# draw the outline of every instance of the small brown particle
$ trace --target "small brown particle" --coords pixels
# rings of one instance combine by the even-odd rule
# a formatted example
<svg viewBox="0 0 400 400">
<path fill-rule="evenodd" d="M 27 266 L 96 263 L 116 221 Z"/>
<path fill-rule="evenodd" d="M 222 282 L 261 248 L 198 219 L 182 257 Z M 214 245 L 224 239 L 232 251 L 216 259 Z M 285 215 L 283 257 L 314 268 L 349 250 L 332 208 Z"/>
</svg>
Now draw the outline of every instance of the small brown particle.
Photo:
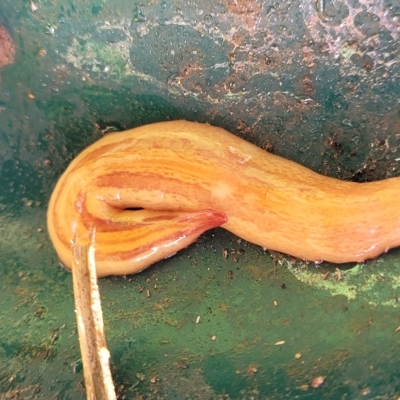
<svg viewBox="0 0 400 400">
<path fill-rule="evenodd" d="M 341 270 L 338 268 L 336 268 L 336 272 L 335 272 L 337 280 L 340 281 L 343 279 L 343 275 Z"/>
<path fill-rule="evenodd" d="M 39 307 L 35 310 L 34 314 L 40 316 L 42 316 L 45 312 L 46 311 L 43 307 Z"/>
<path fill-rule="evenodd" d="M 365 387 L 360 390 L 360 395 L 364 396 L 369 394 L 371 393 L 371 389 L 369 387 Z"/>
<path fill-rule="evenodd" d="M 178 368 L 182 369 L 186 369 L 188 366 L 186 360 L 187 359 L 181 359 L 179 360 L 178 360 L 177 364 Z"/>
<path fill-rule="evenodd" d="M 151 297 L 151 294 L 149 289 L 147 289 L 146 292 L 146 297 L 149 298 Z"/>
<path fill-rule="evenodd" d="M 309 389 L 309 385 L 305 384 L 301 385 L 299 388 L 300 390 L 304 390 L 304 391 Z"/>
<path fill-rule="evenodd" d="M 327 280 L 328 279 L 330 275 L 330 271 L 326 271 L 322 276 L 323 281 L 324 280 Z"/>
<path fill-rule="evenodd" d="M 5 65 L 14 63 L 15 53 L 15 47 L 13 42 L 10 36 L 7 31 L 4 27 L 0 25 L 0 68 Z"/>
<path fill-rule="evenodd" d="M 323 383 L 325 379 L 325 376 L 320 376 L 315 378 L 314 378 L 311 383 L 311 386 L 314 388 L 319 388 Z"/>
<path fill-rule="evenodd" d="M 250 364 L 247 368 L 247 373 L 249 374 L 253 374 L 257 372 L 258 371 L 258 367 L 254 364 Z"/>
</svg>

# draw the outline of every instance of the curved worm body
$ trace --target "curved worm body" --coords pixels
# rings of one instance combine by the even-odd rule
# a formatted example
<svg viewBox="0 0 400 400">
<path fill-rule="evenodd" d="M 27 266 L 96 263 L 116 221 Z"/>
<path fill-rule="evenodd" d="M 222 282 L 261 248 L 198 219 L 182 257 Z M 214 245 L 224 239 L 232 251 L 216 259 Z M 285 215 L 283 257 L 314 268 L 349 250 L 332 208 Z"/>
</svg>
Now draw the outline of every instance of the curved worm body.
<svg viewBox="0 0 400 400">
<path fill-rule="evenodd" d="M 73 160 L 58 182 L 51 197 L 48 210 L 48 231 L 61 262 L 71 269 L 72 259 L 70 247 L 71 240 L 89 241 L 89 231 L 95 230 L 97 276 L 135 273 L 189 245 L 204 231 L 213 227 L 220 226 L 253 243 L 303 259 L 342 263 L 373 258 L 393 247 L 400 246 L 400 177 L 369 183 L 346 182 L 320 175 L 302 166 L 267 152 L 219 128 L 206 124 L 183 121 L 173 121 L 147 125 L 123 132 L 109 134 L 87 148 Z"/>
</svg>

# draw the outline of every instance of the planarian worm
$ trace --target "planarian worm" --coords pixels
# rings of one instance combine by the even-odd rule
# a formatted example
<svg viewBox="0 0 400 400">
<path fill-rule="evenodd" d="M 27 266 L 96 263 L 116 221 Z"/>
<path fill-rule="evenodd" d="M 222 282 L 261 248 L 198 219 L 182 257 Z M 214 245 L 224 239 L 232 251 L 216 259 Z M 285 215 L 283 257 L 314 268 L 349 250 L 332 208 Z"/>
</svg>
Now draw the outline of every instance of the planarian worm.
<svg viewBox="0 0 400 400">
<path fill-rule="evenodd" d="M 59 180 L 50 199 L 47 220 L 50 237 L 61 261 L 67 268 L 71 268 L 72 258 L 70 240 L 89 241 L 89 231 L 95 230 L 97 272 L 99 277 L 135 273 L 189 245 L 205 230 L 220 226 L 250 242 L 303 259 L 342 263 L 373 258 L 400 244 L 400 177 L 375 182 L 361 183 L 343 181 L 321 175 L 293 162 L 267 152 L 220 128 L 206 124 L 183 121 L 173 121 L 150 124 L 123 132 L 109 134 L 87 148 L 73 160 Z"/>
</svg>

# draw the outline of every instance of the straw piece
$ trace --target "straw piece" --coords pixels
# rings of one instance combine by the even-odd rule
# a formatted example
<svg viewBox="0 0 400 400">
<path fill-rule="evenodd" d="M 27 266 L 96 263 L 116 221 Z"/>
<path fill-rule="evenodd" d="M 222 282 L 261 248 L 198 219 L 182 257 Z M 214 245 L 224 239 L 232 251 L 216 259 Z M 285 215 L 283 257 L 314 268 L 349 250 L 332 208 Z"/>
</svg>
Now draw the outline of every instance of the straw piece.
<svg viewBox="0 0 400 400">
<path fill-rule="evenodd" d="M 72 269 L 74 297 L 79 339 L 83 365 L 85 383 L 88 400 L 116 400 L 116 396 L 109 363 L 110 355 L 106 345 L 103 326 L 103 320 L 99 290 L 98 290 L 95 259 L 95 248 L 93 242 L 89 245 L 78 246 L 74 241 L 72 246 L 73 258 L 73 265 Z"/>
</svg>

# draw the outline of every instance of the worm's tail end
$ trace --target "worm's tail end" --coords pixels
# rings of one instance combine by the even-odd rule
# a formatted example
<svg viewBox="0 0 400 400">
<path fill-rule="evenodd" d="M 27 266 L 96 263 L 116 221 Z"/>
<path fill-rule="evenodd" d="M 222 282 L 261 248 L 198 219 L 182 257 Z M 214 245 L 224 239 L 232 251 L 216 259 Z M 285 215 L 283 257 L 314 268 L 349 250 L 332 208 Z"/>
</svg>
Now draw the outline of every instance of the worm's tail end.
<svg viewBox="0 0 400 400">
<path fill-rule="evenodd" d="M 199 235 L 207 230 L 224 224 L 227 220 L 225 213 L 215 210 L 203 210 L 191 212 L 144 210 L 125 210 L 115 216 L 112 221 L 108 221 L 104 225 L 96 226 L 96 235 L 95 239 L 97 275 L 100 277 L 110 275 L 123 275 L 137 273 L 148 267 L 152 264 L 160 260 L 171 256 L 195 241 Z"/>
</svg>

